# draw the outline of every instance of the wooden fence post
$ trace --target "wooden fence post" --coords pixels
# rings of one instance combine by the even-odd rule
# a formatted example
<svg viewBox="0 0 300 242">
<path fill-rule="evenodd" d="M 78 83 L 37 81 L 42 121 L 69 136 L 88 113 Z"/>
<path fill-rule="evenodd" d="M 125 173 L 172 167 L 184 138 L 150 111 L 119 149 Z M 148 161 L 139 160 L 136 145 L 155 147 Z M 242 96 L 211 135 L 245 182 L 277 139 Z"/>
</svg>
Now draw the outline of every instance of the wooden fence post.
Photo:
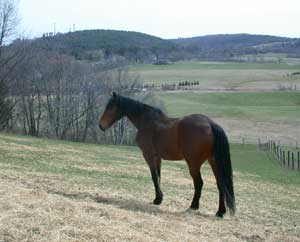
<svg viewBox="0 0 300 242">
<path fill-rule="evenodd" d="M 271 144 L 270 151 L 273 152 L 273 141 L 271 139 Z"/>
<path fill-rule="evenodd" d="M 300 152 L 298 150 L 298 171 L 300 171 Z"/>
<path fill-rule="evenodd" d="M 294 170 L 294 152 L 292 152 L 292 170 Z"/>
<path fill-rule="evenodd" d="M 279 147 L 278 154 L 278 159 L 281 164 L 281 147 Z"/>
<path fill-rule="evenodd" d="M 286 162 L 285 155 L 285 151 L 283 149 L 283 163 L 285 166 L 285 160 Z"/>
<path fill-rule="evenodd" d="M 288 169 L 290 166 L 290 151 L 288 151 Z"/>
</svg>

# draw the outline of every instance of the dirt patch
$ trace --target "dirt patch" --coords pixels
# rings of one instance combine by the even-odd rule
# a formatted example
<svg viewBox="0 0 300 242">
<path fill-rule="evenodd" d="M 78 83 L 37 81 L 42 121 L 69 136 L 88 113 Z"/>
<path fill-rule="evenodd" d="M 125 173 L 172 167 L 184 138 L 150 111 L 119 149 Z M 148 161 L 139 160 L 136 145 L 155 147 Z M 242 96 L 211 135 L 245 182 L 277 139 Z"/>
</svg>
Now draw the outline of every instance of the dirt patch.
<svg viewBox="0 0 300 242">
<path fill-rule="evenodd" d="M 168 179 L 168 182 L 172 184 L 181 185 L 191 185 L 192 183 L 192 179 L 182 178 L 184 177 L 177 177 L 179 178 L 174 178 Z"/>
<path fill-rule="evenodd" d="M 45 149 L 31 146 L 32 145 L 24 145 L 12 143 L 6 143 L 2 142 L 1 145 L 1 149 L 8 150 L 11 152 L 17 151 L 16 152 L 24 151 L 37 152 L 41 152 L 45 151 Z"/>
</svg>

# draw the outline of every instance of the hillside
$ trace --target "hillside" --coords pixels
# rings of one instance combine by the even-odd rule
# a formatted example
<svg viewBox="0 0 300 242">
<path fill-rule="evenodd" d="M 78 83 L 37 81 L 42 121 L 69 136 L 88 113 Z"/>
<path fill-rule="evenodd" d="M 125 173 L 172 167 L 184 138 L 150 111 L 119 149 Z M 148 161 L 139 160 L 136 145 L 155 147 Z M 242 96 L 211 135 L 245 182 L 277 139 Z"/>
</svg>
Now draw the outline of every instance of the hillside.
<svg viewBox="0 0 300 242">
<path fill-rule="evenodd" d="M 53 36 L 52 34 L 44 34 L 43 37 L 35 40 L 38 45 L 46 49 L 58 51 L 63 54 L 69 54 L 74 56 L 78 59 L 99 60 L 103 58 L 108 58 L 115 54 L 137 62 L 146 59 L 154 59 L 170 55 L 176 48 L 176 43 L 153 36 L 141 33 L 129 31 L 105 30 L 85 30 L 83 31 L 70 32 L 65 34 L 57 34 Z"/>
<path fill-rule="evenodd" d="M 174 61 L 193 58 L 218 60 L 223 59 L 227 60 L 234 57 L 249 54 L 267 53 L 271 52 L 276 53 L 284 53 L 292 57 L 296 57 L 300 56 L 300 40 L 282 37 L 263 35 L 237 34 L 229 34 L 211 35 L 198 37 L 174 39 L 168 40 L 138 32 L 110 30 L 85 30 L 62 34 L 58 33 L 54 37 L 52 33 L 44 34 L 42 38 L 36 38 L 33 42 L 44 49 L 58 51 L 59 53 L 72 55 L 77 59 L 95 61 L 107 60 L 117 56 L 133 63 L 152 63 L 158 60 L 169 60 Z"/>
<path fill-rule="evenodd" d="M 0 241 L 18 242 L 23 241 L 62 241 L 139 241 L 143 242 L 162 241 L 300 241 L 299 211 L 299 174 L 282 169 L 277 162 L 263 152 L 257 152 L 255 146 L 232 145 L 231 150 L 233 160 L 234 180 L 238 211 L 235 217 L 227 215 L 222 221 L 214 216 L 218 203 L 218 195 L 214 177 L 208 164 L 201 167 L 204 184 L 199 211 L 186 211 L 190 204 L 193 193 L 193 186 L 186 164 L 181 161 L 162 161 L 162 188 L 165 194 L 164 201 L 159 207 L 151 203 L 154 192 L 149 170 L 139 150 L 135 147 L 94 145 L 0 134 Z"/>
<path fill-rule="evenodd" d="M 290 38 L 265 35 L 238 34 L 220 34 L 218 35 L 211 35 L 195 37 L 187 38 L 182 38 L 170 40 L 173 42 L 179 44 L 183 46 L 198 45 L 204 48 L 231 47 L 235 49 L 243 47 L 244 48 L 264 44 L 278 42 L 290 41 Z"/>
<path fill-rule="evenodd" d="M 213 58 L 220 57 L 232 57 L 238 55 L 265 53 L 271 52 L 274 53 L 285 53 L 290 54 L 294 56 L 300 55 L 300 43 L 299 39 L 295 39 L 283 37 L 264 35 L 238 34 L 221 34 L 219 35 L 210 35 L 197 37 L 187 38 L 172 39 L 171 41 L 183 47 L 185 51 L 193 55 L 201 57 Z"/>
</svg>

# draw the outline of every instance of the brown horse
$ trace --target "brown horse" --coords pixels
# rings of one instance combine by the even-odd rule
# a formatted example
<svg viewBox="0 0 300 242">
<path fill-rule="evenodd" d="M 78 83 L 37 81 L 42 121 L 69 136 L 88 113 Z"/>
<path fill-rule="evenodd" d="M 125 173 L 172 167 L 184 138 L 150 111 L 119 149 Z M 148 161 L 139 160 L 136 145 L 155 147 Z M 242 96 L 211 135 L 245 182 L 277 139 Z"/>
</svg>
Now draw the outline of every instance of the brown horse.
<svg viewBox="0 0 300 242">
<path fill-rule="evenodd" d="M 228 140 L 224 131 L 221 127 L 206 116 L 195 114 L 179 118 L 168 118 L 161 110 L 126 97 L 121 96 L 113 93 L 99 122 L 99 126 L 102 131 L 108 128 L 115 122 L 125 116 L 134 124 L 137 129 L 137 134 L 136 141 L 143 153 L 144 158 L 149 166 L 156 194 L 153 204 L 160 205 L 163 199 L 163 194 L 160 187 L 161 167 L 161 160 L 180 160 L 185 159 L 189 168 L 190 175 L 192 176 L 195 190 L 193 199 L 190 208 L 195 210 L 199 208 L 199 203 L 203 182 L 200 171 L 202 165 L 207 159 L 215 176 L 219 193 L 219 207 L 216 216 L 223 217 L 226 211 L 225 202 L 231 213 L 235 213 L 235 201 L 232 176 L 232 171 L 230 153 Z"/>
</svg>

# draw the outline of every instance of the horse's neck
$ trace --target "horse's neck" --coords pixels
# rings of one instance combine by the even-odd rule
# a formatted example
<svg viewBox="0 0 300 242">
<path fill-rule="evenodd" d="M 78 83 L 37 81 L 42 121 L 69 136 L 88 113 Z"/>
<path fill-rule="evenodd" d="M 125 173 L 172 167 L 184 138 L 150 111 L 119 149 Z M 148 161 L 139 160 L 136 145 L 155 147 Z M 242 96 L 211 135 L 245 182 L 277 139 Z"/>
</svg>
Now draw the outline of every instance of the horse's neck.
<svg viewBox="0 0 300 242">
<path fill-rule="evenodd" d="M 165 116 L 163 115 L 157 114 L 159 115 L 158 118 L 151 118 L 151 110 L 144 112 L 138 115 L 128 114 L 126 115 L 130 121 L 134 124 L 135 127 L 139 130 L 157 122 L 163 121 L 165 118 Z M 157 115 L 156 113 L 152 115 Z"/>
<path fill-rule="evenodd" d="M 136 115 L 128 114 L 126 115 L 127 117 L 133 124 L 137 129 L 139 129 L 141 125 L 140 124 L 140 118 Z"/>
</svg>

